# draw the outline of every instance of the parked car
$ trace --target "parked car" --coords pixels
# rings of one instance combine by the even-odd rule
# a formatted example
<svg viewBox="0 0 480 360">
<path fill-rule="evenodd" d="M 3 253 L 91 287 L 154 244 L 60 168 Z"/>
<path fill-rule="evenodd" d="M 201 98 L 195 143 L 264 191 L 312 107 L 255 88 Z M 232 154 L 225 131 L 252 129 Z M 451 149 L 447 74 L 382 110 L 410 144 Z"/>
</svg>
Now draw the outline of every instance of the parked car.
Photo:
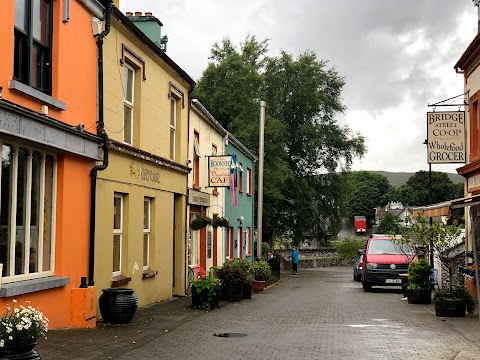
<svg viewBox="0 0 480 360">
<path fill-rule="evenodd" d="M 360 255 L 356 260 L 354 264 L 353 271 L 353 277 L 355 281 L 362 281 L 362 275 L 363 259 L 364 255 Z"/>
<path fill-rule="evenodd" d="M 400 286 L 407 280 L 406 275 L 408 272 L 408 262 L 416 259 L 413 246 L 405 245 L 401 246 L 393 241 L 392 235 L 378 235 L 374 234 L 368 238 L 365 250 L 358 250 L 359 255 L 364 255 L 362 265 L 362 284 L 364 291 L 370 291 L 373 286 Z"/>
</svg>

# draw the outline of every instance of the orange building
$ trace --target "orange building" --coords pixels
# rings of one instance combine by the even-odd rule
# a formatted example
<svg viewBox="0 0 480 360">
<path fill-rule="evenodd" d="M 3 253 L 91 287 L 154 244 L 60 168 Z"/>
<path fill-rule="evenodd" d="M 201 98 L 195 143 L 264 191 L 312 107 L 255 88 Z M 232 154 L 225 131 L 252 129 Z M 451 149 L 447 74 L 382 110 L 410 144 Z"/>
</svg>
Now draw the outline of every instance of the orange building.
<svg viewBox="0 0 480 360">
<path fill-rule="evenodd" d="M 74 326 L 95 326 L 95 289 L 86 285 L 89 268 L 90 172 L 101 158 L 100 138 L 96 134 L 97 112 L 97 40 L 95 30 L 104 16 L 104 8 L 98 0 L 1 0 L 0 5 L 0 47 L 1 51 L 0 72 L 0 150 L 2 165 L 0 169 L 0 263 L 3 268 L 0 279 L 0 312 L 14 299 L 21 303 L 28 301 L 34 306 L 40 308 L 50 320 L 50 328 Z"/>
</svg>

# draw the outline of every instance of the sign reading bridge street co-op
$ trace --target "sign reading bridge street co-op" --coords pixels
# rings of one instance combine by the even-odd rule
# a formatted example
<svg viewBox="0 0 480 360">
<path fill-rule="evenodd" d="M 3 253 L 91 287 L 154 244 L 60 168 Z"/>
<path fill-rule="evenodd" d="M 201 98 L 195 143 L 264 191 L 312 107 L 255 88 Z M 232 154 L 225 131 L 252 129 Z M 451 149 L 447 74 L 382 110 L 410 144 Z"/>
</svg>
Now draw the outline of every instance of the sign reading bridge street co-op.
<svg viewBox="0 0 480 360">
<path fill-rule="evenodd" d="M 230 187 L 230 169 L 232 160 L 232 156 L 208 156 L 208 177 L 209 187 Z"/>
<path fill-rule="evenodd" d="M 457 111 L 455 112 L 427 112 L 428 146 L 428 163 L 465 163 L 466 156 L 465 135 L 465 111 Z"/>
</svg>

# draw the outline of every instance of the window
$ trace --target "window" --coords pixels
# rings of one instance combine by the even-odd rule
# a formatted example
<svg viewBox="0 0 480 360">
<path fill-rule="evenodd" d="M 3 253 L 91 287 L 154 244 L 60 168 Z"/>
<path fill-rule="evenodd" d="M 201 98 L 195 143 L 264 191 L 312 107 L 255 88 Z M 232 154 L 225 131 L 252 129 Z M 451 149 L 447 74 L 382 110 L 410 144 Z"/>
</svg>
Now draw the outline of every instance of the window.
<svg viewBox="0 0 480 360">
<path fill-rule="evenodd" d="M 234 229 L 235 228 L 231 227 L 229 228 L 228 229 L 226 243 L 225 249 L 226 257 L 229 259 L 233 259 L 233 243 L 234 233 Z"/>
<path fill-rule="evenodd" d="M 113 268 L 112 275 L 115 276 L 121 275 L 121 263 L 122 251 L 123 229 L 123 194 L 114 194 L 114 209 L 113 216 L 114 214 L 113 239 Z"/>
<path fill-rule="evenodd" d="M 238 166 L 240 170 L 239 173 L 239 185 L 238 183 L 239 192 L 242 193 L 243 191 L 243 170 L 242 165 L 240 162 Z"/>
<path fill-rule="evenodd" d="M 124 64 L 124 116 L 123 141 L 128 144 L 133 144 L 133 124 L 134 102 L 134 79 L 135 71 L 132 67 L 125 63 Z"/>
<path fill-rule="evenodd" d="M 151 223 L 151 200 L 148 198 L 144 198 L 144 218 L 143 241 L 143 270 L 149 270 L 150 245 Z"/>
<path fill-rule="evenodd" d="M 478 92 L 471 96 L 470 99 L 469 109 L 470 115 L 470 141 L 469 160 L 470 162 L 479 159 L 480 155 L 479 139 L 480 135 L 479 113 L 478 98 Z"/>
<path fill-rule="evenodd" d="M 175 160 L 176 133 L 177 111 L 177 98 L 172 95 L 170 97 L 170 107 L 171 105 L 170 114 L 170 158 L 171 160 Z"/>
<path fill-rule="evenodd" d="M 51 96 L 51 58 L 52 26 L 52 4 L 51 0 L 15 0 L 14 53 L 14 78 L 25 84 L 33 87 Z"/>
<path fill-rule="evenodd" d="M 212 156 L 218 155 L 217 154 L 217 146 L 214 144 L 212 144 Z M 214 187 L 213 191 L 213 195 L 217 195 L 219 194 L 218 191 L 218 187 Z"/>
<path fill-rule="evenodd" d="M 34 149 L 8 144 L 1 144 L 0 149 L 2 165 L 0 169 L 1 186 L 0 195 L 0 261 L 3 265 L 2 279 L 5 283 L 32 278 L 53 275 L 54 268 L 53 259 L 55 228 L 56 177 L 57 165 L 53 156 Z"/>
<path fill-rule="evenodd" d="M 246 228 L 245 236 L 246 250 L 246 254 L 247 256 L 251 255 L 251 228 L 249 227 Z"/>
<path fill-rule="evenodd" d="M 195 188 L 200 189 L 200 170 L 199 172 L 200 163 L 199 158 L 200 160 L 199 141 L 199 134 L 196 130 L 194 133 L 194 151 L 193 172 L 193 184 Z"/>
<path fill-rule="evenodd" d="M 243 247 L 242 234 L 242 227 L 239 227 L 238 230 L 238 240 L 237 253 L 237 257 L 241 259 L 242 259 L 242 251 Z"/>
<path fill-rule="evenodd" d="M 252 176 L 251 169 L 249 168 L 247 168 L 247 193 L 248 195 L 252 195 Z"/>
</svg>

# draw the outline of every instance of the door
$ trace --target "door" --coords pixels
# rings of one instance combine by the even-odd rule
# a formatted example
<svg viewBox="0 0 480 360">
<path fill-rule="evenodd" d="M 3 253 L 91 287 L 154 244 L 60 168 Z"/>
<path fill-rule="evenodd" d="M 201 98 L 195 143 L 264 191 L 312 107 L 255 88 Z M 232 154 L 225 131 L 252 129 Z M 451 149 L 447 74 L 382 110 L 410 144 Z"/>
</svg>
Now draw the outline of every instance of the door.
<svg viewBox="0 0 480 360">
<path fill-rule="evenodd" d="M 243 248 L 242 243 L 243 243 L 242 234 L 242 227 L 239 227 L 238 230 L 238 258 L 242 259 L 244 257 L 242 256 L 243 250 L 242 252 Z"/>
</svg>

